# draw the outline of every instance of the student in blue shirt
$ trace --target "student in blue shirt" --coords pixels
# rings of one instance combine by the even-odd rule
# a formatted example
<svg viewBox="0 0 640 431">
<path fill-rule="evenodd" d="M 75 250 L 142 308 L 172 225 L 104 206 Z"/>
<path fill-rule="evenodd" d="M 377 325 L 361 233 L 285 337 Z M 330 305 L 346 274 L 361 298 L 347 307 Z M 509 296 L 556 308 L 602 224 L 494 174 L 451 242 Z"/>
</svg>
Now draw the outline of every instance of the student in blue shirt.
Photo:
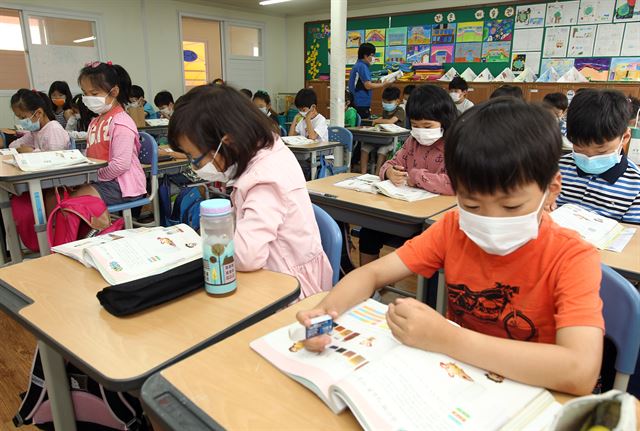
<svg viewBox="0 0 640 431">
<path fill-rule="evenodd" d="M 157 113 L 154 109 L 152 105 L 144 99 L 144 91 L 141 87 L 137 85 L 132 85 L 129 99 L 131 107 L 143 107 L 145 114 L 145 119 L 157 119 L 158 117 Z"/>
<path fill-rule="evenodd" d="M 372 90 L 376 88 L 385 88 L 393 82 L 379 83 L 375 83 L 371 82 L 371 74 L 369 68 L 373 61 L 376 50 L 375 46 L 369 43 L 362 43 L 358 50 L 358 59 L 355 65 L 351 69 L 348 87 L 350 92 L 354 95 L 355 109 L 362 118 L 370 118 L 370 108 L 371 104 Z"/>
</svg>

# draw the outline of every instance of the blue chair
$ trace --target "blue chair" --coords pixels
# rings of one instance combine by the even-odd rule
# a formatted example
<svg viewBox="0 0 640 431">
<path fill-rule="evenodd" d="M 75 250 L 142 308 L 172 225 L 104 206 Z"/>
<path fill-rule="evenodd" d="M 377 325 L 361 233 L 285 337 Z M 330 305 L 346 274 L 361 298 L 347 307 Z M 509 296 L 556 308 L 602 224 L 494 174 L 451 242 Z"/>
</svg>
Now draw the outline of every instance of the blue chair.
<svg viewBox="0 0 640 431">
<path fill-rule="evenodd" d="M 356 125 L 356 127 L 360 127 L 362 123 L 362 119 L 360 115 L 361 114 L 357 114 Z"/>
<path fill-rule="evenodd" d="M 328 130 L 329 142 L 340 142 L 344 147 L 343 162 L 345 163 L 341 166 L 334 166 L 333 170 L 334 174 L 350 172 L 353 143 L 353 135 L 349 130 L 343 127 L 335 126 L 331 126 Z"/>
<path fill-rule="evenodd" d="M 342 244 L 342 237 L 340 229 L 335 220 L 319 206 L 313 204 L 314 215 L 319 228 L 321 239 L 323 249 L 329 260 L 333 271 L 333 286 L 338 282 L 340 274 L 340 267 Z"/>
<path fill-rule="evenodd" d="M 603 303 L 603 312 L 605 323 L 605 335 L 615 344 L 617 351 L 615 365 L 616 373 L 613 388 L 626 391 L 630 377 L 634 372 L 640 348 L 640 294 L 628 280 L 606 265 L 602 265 L 602 277 L 600 293 Z"/>
<path fill-rule="evenodd" d="M 134 224 L 132 218 L 131 209 L 144 206 L 151 203 L 157 198 L 158 184 L 158 147 L 154 138 L 146 132 L 139 132 L 141 146 L 141 150 L 139 156 L 140 162 L 144 164 L 151 164 L 151 193 L 149 196 L 136 200 L 109 206 L 108 209 L 109 213 L 121 212 L 125 222 L 125 229 L 133 228 Z M 154 222 L 145 224 L 136 223 L 137 226 L 159 226 L 159 216 L 154 204 Z"/>
<path fill-rule="evenodd" d="M 288 132 L 286 130 L 283 126 L 279 126 L 280 131 L 280 135 L 283 136 L 288 136 Z"/>
<path fill-rule="evenodd" d="M 298 113 L 299 111 L 298 109 L 294 107 L 290 107 L 286 114 L 286 119 L 288 123 L 293 122 L 293 121 L 295 117 Z"/>
<path fill-rule="evenodd" d="M 75 140 L 72 136 L 69 136 L 70 140 L 70 144 L 69 149 L 73 150 L 77 148 Z"/>
</svg>

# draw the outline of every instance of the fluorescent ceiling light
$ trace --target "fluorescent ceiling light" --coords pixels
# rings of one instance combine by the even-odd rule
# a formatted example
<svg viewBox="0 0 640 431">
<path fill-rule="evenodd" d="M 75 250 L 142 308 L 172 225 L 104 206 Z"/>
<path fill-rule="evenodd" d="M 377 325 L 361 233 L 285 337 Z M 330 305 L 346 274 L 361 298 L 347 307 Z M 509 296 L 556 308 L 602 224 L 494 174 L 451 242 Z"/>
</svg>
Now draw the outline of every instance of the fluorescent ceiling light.
<svg viewBox="0 0 640 431">
<path fill-rule="evenodd" d="M 96 40 L 96 38 L 95 36 L 91 36 L 89 37 L 73 40 L 74 43 L 81 43 Z"/>
<path fill-rule="evenodd" d="M 259 5 L 263 6 L 287 2 L 292 0 L 264 0 L 259 2 Z"/>
</svg>

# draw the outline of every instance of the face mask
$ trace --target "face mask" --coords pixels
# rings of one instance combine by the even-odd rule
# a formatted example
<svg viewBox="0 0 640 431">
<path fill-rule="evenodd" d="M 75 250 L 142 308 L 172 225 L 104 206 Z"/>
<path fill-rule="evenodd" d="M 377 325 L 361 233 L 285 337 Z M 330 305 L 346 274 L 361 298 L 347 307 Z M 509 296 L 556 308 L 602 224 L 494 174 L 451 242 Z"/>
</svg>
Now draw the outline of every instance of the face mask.
<svg viewBox="0 0 640 431">
<path fill-rule="evenodd" d="M 619 145 L 615 152 L 607 154 L 599 155 L 590 157 L 580 153 L 573 152 L 573 158 L 578 168 L 587 173 L 597 175 L 607 171 L 621 161 L 622 155 L 620 151 L 622 144 L 622 138 Z"/>
<path fill-rule="evenodd" d="M 113 105 L 113 100 L 111 104 L 106 104 L 106 97 L 96 96 L 82 96 L 82 101 L 85 106 L 90 110 L 95 113 L 99 115 L 103 114 L 107 112 L 111 109 Z"/>
<path fill-rule="evenodd" d="M 461 94 L 456 92 L 449 92 L 450 96 L 455 103 L 459 102 L 461 98 Z"/>
<path fill-rule="evenodd" d="M 419 144 L 429 146 L 433 144 L 443 136 L 443 130 L 440 128 L 421 128 L 413 127 L 411 130 L 411 135 L 417 140 Z"/>
<path fill-rule="evenodd" d="M 170 118 L 173 113 L 173 110 L 169 108 L 164 108 L 160 109 L 160 112 L 166 116 Z"/>
<path fill-rule="evenodd" d="M 299 111 L 299 115 L 300 114 L 302 118 L 305 118 L 309 111 Z"/>
<path fill-rule="evenodd" d="M 206 181 L 226 183 L 230 183 L 233 176 L 234 178 L 237 167 L 236 163 L 230 166 L 223 172 L 220 172 L 215 166 L 212 162 L 206 164 L 201 168 L 193 171 L 202 179 Z M 221 147 L 222 143 L 221 141 L 216 151 L 214 154 L 213 159 L 217 155 Z"/>
<path fill-rule="evenodd" d="M 60 107 L 64 106 L 66 99 L 64 98 L 53 98 L 55 99 L 51 99 L 54 105 L 58 107 Z"/>
<path fill-rule="evenodd" d="M 395 110 L 397 105 L 395 104 L 397 103 L 387 103 L 383 102 L 382 105 L 384 111 L 391 112 Z"/>
<path fill-rule="evenodd" d="M 525 215 L 512 217 L 489 217 L 477 215 L 469 212 L 458 206 L 459 214 L 459 225 L 461 230 L 478 246 L 488 253 L 494 255 L 504 256 L 513 252 L 531 240 L 537 238 L 539 227 L 538 215 L 546 199 L 547 194 L 545 193 L 537 209 L 533 212 Z"/>
<path fill-rule="evenodd" d="M 18 120 L 17 126 L 23 130 L 25 131 L 34 132 L 40 130 L 40 122 L 38 121 L 33 121 L 31 120 L 36 113 L 34 113 L 31 117 Z"/>
<path fill-rule="evenodd" d="M 270 114 L 269 113 L 268 108 L 266 107 L 261 107 L 258 109 L 266 115 Z"/>
</svg>

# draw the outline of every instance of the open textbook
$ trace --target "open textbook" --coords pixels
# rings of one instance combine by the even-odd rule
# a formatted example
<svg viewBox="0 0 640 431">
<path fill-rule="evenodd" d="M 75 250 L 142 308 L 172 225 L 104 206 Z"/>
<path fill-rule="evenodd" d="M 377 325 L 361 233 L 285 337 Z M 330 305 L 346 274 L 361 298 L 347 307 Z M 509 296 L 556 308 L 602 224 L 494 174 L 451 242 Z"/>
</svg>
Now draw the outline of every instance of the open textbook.
<svg viewBox="0 0 640 431">
<path fill-rule="evenodd" d="M 152 127 L 163 126 L 168 126 L 169 124 L 169 119 L 163 118 L 160 118 L 156 119 L 145 119 L 145 121 L 147 125 Z"/>
<path fill-rule="evenodd" d="M 598 248 L 611 251 L 621 252 L 635 233 L 636 229 L 632 228 L 626 228 L 615 220 L 600 215 L 575 204 L 566 204 L 550 213 L 553 220 L 558 224 L 563 227 L 577 231 L 584 240 L 592 244 Z"/>
<path fill-rule="evenodd" d="M 370 193 L 378 193 L 383 194 L 389 197 L 410 202 L 427 199 L 438 196 L 440 196 L 419 188 L 405 186 L 396 186 L 389 180 L 382 181 L 378 176 L 370 174 L 366 174 L 359 176 L 350 178 L 335 184 L 336 186 L 353 190 Z"/>
<path fill-rule="evenodd" d="M 53 247 L 52 251 L 65 255 L 79 261 L 86 266 L 97 269 L 106 281 L 111 285 L 119 284 L 162 273 L 186 263 L 202 257 L 201 238 L 192 228 L 185 224 L 169 227 L 141 228 L 113 232 L 108 234 L 76 241 Z"/>
<path fill-rule="evenodd" d="M 349 408 L 365 430 L 484 430 L 538 430 L 542 428 L 528 426 L 553 419 L 550 415 L 559 407 L 550 393 L 543 389 L 511 381 L 497 374 L 485 371 L 440 354 L 432 353 L 402 345 L 392 336 L 385 319 L 387 306 L 370 299 L 348 311 L 338 318 L 332 334 L 332 343 L 320 354 L 305 350 L 301 342 L 291 341 L 288 327 L 282 328 L 252 342 L 250 347 L 287 375 L 311 390 L 337 414 Z"/>
<path fill-rule="evenodd" d="M 293 146 L 300 146 L 309 145 L 315 143 L 316 141 L 307 138 L 303 136 L 298 135 L 296 136 L 286 136 L 282 137 L 282 139 L 286 145 Z"/>
<path fill-rule="evenodd" d="M 13 160 L 9 159 L 2 160 L 6 163 L 16 166 L 24 172 L 35 172 L 59 169 L 71 166 L 83 164 L 90 164 L 94 163 L 83 155 L 78 149 L 73 150 L 65 150 L 41 152 L 21 153 L 13 155 Z"/>
</svg>

